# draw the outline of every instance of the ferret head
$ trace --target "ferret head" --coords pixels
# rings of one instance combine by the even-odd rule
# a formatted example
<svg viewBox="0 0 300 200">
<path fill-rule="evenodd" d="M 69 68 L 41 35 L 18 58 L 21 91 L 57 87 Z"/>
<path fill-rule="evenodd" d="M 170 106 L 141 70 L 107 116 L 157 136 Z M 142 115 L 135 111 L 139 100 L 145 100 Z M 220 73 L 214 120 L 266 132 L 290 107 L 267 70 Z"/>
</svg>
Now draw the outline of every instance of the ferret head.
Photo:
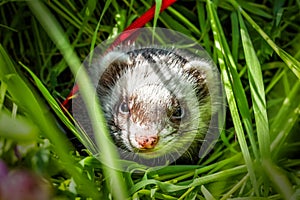
<svg viewBox="0 0 300 200">
<path fill-rule="evenodd" d="M 211 116 L 211 109 L 208 89 L 206 82 L 209 77 L 210 66 L 207 62 L 201 61 L 189 61 L 185 58 L 167 50 L 157 49 L 149 48 L 151 49 L 141 49 L 125 52 L 111 52 L 103 58 L 101 64 L 106 66 L 106 70 L 101 75 L 97 91 L 101 103 L 113 138 L 118 147 L 129 152 L 139 153 L 143 157 L 147 158 L 160 157 L 169 154 L 173 157 L 177 157 L 185 153 L 188 148 L 192 145 L 199 142 L 203 136 L 199 132 L 207 128 L 208 121 Z"/>
</svg>

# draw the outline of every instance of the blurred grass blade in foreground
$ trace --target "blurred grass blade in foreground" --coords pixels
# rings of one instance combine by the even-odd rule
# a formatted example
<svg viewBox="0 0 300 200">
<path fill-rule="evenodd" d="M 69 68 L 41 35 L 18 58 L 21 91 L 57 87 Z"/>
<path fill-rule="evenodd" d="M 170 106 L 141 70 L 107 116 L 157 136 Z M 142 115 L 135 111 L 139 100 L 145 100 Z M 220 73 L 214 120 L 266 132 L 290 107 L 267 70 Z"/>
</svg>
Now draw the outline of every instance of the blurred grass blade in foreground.
<svg viewBox="0 0 300 200">
<path fill-rule="evenodd" d="M 78 81 L 77 83 L 80 89 L 85 105 L 87 108 L 89 116 L 91 119 L 93 128 L 96 138 L 96 142 L 100 150 L 100 155 L 96 155 L 101 161 L 101 162 L 106 164 L 110 167 L 103 167 L 105 176 L 109 180 L 106 182 L 113 196 L 117 199 L 124 199 L 127 197 L 127 193 L 126 186 L 123 181 L 122 174 L 115 169 L 120 169 L 117 162 L 118 155 L 114 147 L 110 141 L 110 137 L 107 130 L 105 121 L 99 103 L 95 103 L 92 97 L 94 93 L 91 83 L 86 72 L 81 68 L 80 74 L 78 73 L 81 65 L 79 60 L 70 44 L 66 38 L 61 27 L 57 21 L 47 8 L 46 8 L 42 2 L 33 2 L 29 1 L 28 4 L 30 8 L 42 25 L 49 35 L 49 36 L 57 46 L 60 50 L 74 75 Z"/>
<path fill-rule="evenodd" d="M 64 166 L 67 171 L 75 180 L 78 185 L 77 189 L 87 196 L 99 197 L 99 195 L 96 191 L 96 189 L 92 183 L 84 176 L 76 166 L 79 166 L 75 162 L 72 157 L 69 156 L 70 144 L 65 142 L 68 140 L 64 137 L 64 134 L 58 127 L 55 120 L 50 111 L 40 98 L 28 84 L 16 71 L 13 64 L 10 59 L 1 45 L 0 46 L 0 76 L 1 84 L 4 82 L 7 86 L 7 91 L 10 95 L 12 99 L 24 112 L 27 118 L 31 119 L 39 129 L 44 136 L 48 138 L 52 142 L 55 147 L 56 153 L 59 155 L 65 166 Z"/>
</svg>

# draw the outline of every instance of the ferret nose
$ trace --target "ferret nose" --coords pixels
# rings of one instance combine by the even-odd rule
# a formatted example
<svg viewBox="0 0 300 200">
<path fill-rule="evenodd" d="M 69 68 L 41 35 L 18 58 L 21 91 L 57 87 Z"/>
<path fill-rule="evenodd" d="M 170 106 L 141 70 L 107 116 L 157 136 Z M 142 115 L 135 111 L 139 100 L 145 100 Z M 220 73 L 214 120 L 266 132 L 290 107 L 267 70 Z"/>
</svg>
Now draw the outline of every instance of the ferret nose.
<svg viewBox="0 0 300 200">
<path fill-rule="evenodd" d="M 155 147 L 158 141 L 158 136 L 137 136 L 136 139 L 137 143 L 140 145 L 141 149 L 151 149 Z"/>
</svg>

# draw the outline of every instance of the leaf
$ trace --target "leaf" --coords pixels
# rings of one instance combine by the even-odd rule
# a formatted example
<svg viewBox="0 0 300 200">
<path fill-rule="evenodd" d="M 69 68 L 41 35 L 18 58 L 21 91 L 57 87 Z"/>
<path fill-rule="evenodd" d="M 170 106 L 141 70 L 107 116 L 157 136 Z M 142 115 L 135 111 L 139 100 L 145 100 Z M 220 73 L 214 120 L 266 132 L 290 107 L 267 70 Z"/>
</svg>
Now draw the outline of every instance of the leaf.
<svg viewBox="0 0 300 200">
<path fill-rule="evenodd" d="M 300 105 L 299 101 L 300 93 L 300 82 L 298 79 L 289 93 L 288 95 L 283 101 L 279 111 L 276 113 L 278 113 L 274 119 L 270 126 L 270 134 L 272 138 L 274 138 L 271 145 L 272 157 L 273 155 L 274 160 L 278 160 L 278 152 L 281 150 L 285 143 L 288 137 L 291 130 L 299 118 L 300 112 Z"/>
<path fill-rule="evenodd" d="M 256 51 L 254 49 L 249 35 L 240 13 L 239 14 L 239 19 L 241 31 L 241 35 L 244 52 L 248 71 L 249 81 L 253 106 L 255 120 L 260 150 L 260 154 L 263 159 L 270 159 L 270 146 L 269 127 L 266 104 L 266 100 L 262 75 L 261 68 L 260 64 L 256 55 Z"/>
<path fill-rule="evenodd" d="M 73 50 L 64 33 L 61 26 L 58 23 L 58 22 L 42 2 L 36 1 L 38 2 L 27 1 L 28 4 L 33 13 L 37 18 L 45 30 L 61 52 L 69 66 L 72 72 L 77 79 L 77 83 L 80 89 L 81 94 L 91 120 L 95 138 L 97 144 L 100 150 L 101 154 L 94 155 L 104 163 L 108 165 L 103 168 L 104 173 L 110 184 L 108 186 L 114 198 L 119 199 L 124 199 L 127 197 L 127 193 L 126 186 L 122 177 L 121 172 L 116 170 L 121 168 L 116 161 L 118 157 L 118 155 L 114 146 L 111 141 L 110 136 L 107 129 L 106 124 L 103 113 L 100 107 L 99 103 L 95 103 L 93 96 L 94 96 L 94 90 L 88 76 L 86 72 L 83 68 L 80 68 L 81 64 L 79 59 Z M 113 185 L 114 188 L 110 187 Z M 74 178 L 76 181 L 78 180 Z"/>
<path fill-rule="evenodd" d="M 98 152 L 98 148 L 97 148 L 92 140 L 82 131 L 78 130 L 79 126 L 75 127 L 73 123 L 69 120 L 69 118 L 65 115 L 67 111 L 63 112 L 60 106 L 47 89 L 35 74 L 27 67 L 21 63 L 20 63 L 23 68 L 30 74 L 36 84 L 37 87 L 51 107 L 56 114 L 69 130 L 71 130 L 74 135 L 90 150 L 92 154 L 96 154 Z M 76 124 L 75 120 L 74 123 Z"/>
<path fill-rule="evenodd" d="M 244 92 L 239 79 L 237 75 L 235 64 L 232 57 L 223 32 L 219 21 L 217 15 L 216 10 L 213 4 L 209 1 L 207 1 L 208 12 L 210 17 L 211 23 L 212 28 L 214 36 L 215 44 L 222 76 L 228 103 L 236 132 L 243 155 L 248 171 L 250 174 L 250 178 L 254 187 L 255 194 L 258 194 L 258 187 L 255 174 L 254 169 L 253 163 L 250 155 L 249 148 L 247 144 L 238 111 L 237 104 L 241 110 L 241 113 L 244 118 L 246 126 L 250 139 L 252 134 L 252 128 L 251 128 L 249 111 L 247 111 L 248 104 L 247 104 Z M 253 146 L 254 150 L 256 149 L 254 139 L 250 140 L 250 141 Z M 233 82 L 230 81 L 231 77 L 233 77 Z M 229 67 L 225 65 L 229 65 Z"/>
<path fill-rule="evenodd" d="M 153 27 L 156 27 L 157 22 L 161 8 L 162 2 L 162 0 L 155 0 L 155 10 L 153 22 Z M 155 30 L 154 28 L 153 31 Z"/>
<path fill-rule="evenodd" d="M 210 200 L 215 200 L 215 199 L 211 193 L 206 189 L 204 185 L 201 185 L 201 190 L 205 198 L 205 199 Z"/>
<path fill-rule="evenodd" d="M 75 166 L 77 166 L 73 158 L 69 156 L 69 152 L 70 148 L 68 141 L 65 137 L 64 133 L 59 129 L 55 120 L 50 111 L 44 103 L 34 91 L 15 71 L 13 64 L 1 45 L 0 46 L 0 78 L 7 86 L 7 90 L 11 97 L 13 102 L 23 109 L 26 116 L 30 118 L 39 128 L 45 137 L 49 138 L 52 143 L 55 147 L 56 152 L 64 163 L 66 169 L 80 185 L 81 187 L 79 188 L 83 194 L 94 196 L 95 198 L 99 197 L 93 184 L 89 181 L 79 172 Z"/>
<path fill-rule="evenodd" d="M 300 63 L 293 57 L 285 51 L 276 45 L 274 41 L 263 31 L 261 27 L 259 27 L 257 23 L 244 11 L 236 1 L 230 0 L 229 0 L 236 9 L 237 10 L 239 10 L 244 17 L 251 25 L 272 48 L 277 54 L 287 65 L 300 80 Z"/>
<path fill-rule="evenodd" d="M 17 116 L 16 118 L 12 118 L 11 114 L 2 110 L 0 112 L 0 137 L 3 137 L 11 139 L 22 143 L 24 142 L 28 142 L 37 140 L 39 133 L 39 131 L 37 127 L 30 121 L 26 118 L 25 117 Z"/>
</svg>

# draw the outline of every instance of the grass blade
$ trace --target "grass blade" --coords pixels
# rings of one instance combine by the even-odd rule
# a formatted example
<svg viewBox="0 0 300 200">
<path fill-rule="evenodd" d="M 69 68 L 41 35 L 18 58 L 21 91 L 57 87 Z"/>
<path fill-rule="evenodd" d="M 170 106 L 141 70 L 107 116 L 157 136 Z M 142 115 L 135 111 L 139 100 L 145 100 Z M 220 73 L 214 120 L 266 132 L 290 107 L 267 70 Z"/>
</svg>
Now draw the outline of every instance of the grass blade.
<svg viewBox="0 0 300 200">
<path fill-rule="evenodd" d="M 269 127 L 267 114 L 266 105 L 264 86 L 260 64 L 257 57 L 254 49 L 249 35 L 240 13 L 239 14 L 239 19 L 241 31 L 242 45 L 243 45 L 246 62 L 248 68 L 249 81 L 253 106 L 258 138 L 259 145 L 260 149 L 260 154 L 262 159 L 270 159 L 270 146 Z"/>
<path fill-rule="evenodd" d="M 104 118 L 100 108 L 98 104 L 92 101 L 91 96 L 94 96 L 94 91 L 90 82 L 87 73 L 81 69 L 81 72 L 77 74 L 81 64 L 78 58 L 75 54 L 65 36 L 60 26 L 55 19 L 50 13 L 48 9 L 40 2 L 35 2 L 29 1 L 28 4 L 30 8 L 39 21 L 54 42 L 60 50 L 74 75 L 77 75 L 78 80 L 78 84 L 81 89 L 82 96 L 86 106 L 92 122 L 93 129 L 95 133 L 96 141 L 97 142 L 101 152 L 99 159 L 104 163 L 111 167 L 104 167 L 104 173 L 107 179 L 108 179 L 107 184 L 113 196 L 117 199 L 125 199 L 127 196 L 127 190 L 120 172 L 119 172 L 114 169 L 121 169 L 115 161 L 117 157 L 118 157 L 116 151 L 113 147 L 109 137 Z"/>
<path fill-rule="evenodd" d="M 256 182 L 256 178 L 252 161 L 247 144 L 238 111 L 237 104 L 233 91 L 232 84 L 230 81 L 230 77 L 233 75 L 228 74 L 225 63 L 225 59 L 230 53 L 226 44 L 226 39 L 219 33 L 223 32 L 217 17 L 216 10 L 212 2 L 207 1 L 208 12 L 210 17 L 215 43 L 216 49 L 218 55 L 218 59 L 221 70 L 221 74 L 223 79 L 223 83 L 225 87 L 225 90 L 229 106 L 237 136 L 239 141 L 246 165 L 250 175 L 250 178 L 254 187 L 254 191 L 258 194 L 258 187 Z M 224 43 L 227 47 L 225 50 Z M 231 66 L 230 63 L 226 63 Z"/>
<path fill-rule="evenodd" d="M 300 81 L 298 80 L 294 85 L 291 91 L 287 97 L 285 98 L 279 111 L 273 122 L 271 123 L 270 128 L 270 135 L 274 138 L 271 145 L 272 156 L 274 160 L 277 160 L 277 155 L 280 150 L 285 143 L 291 130 L 299 117 L 300 113 L 299 95 L 300 93 Z"/>
<path fill-rule="evenodd" d="M 91 140 L 87 135 L 82 132 L 84 131 L 79 131 L 74 125 L 66 116 L 64 112 L 62 110 L 60 106 L 39 79 L 30 69 L 21 63 L 20 63 L 23 68 L 30 74 L 34 81 L 37 87 L 51 107 L 56 114 L 68 128 L 68 129 L 72 131 L 75 136 L 86 146 L 88 146 L 92 154 L 96 154 L 98 150 L 94 143 Z M 74 123 L 76 123 L 75 120 Z"/>
<path fill-rule="evenodd" d="M 234 96 L 237 103 L 238 111 L 240 112 L 242 119 L 242 121 L 244 125 L 249 138 L 252 149 L 253 152 L 256 159 L 260 158 L 259 157 L 259 154 L 257 148 L 252 126 L 252 121 L 247 99 L 245 92 L 238 73 L 236 64 L 234 61 L 235 58 L 232 55 L 229 47 L 227 43 L 227 39 L 224 33 L 221 25 L 219 21 L 220 20 L 216 20 L 217 25 L 218 29 L 217 32 L 220 36 L 220 42 L 222 45 L 224 58 L 224 62 L 226 62 L 225 68 L 226 66 L 228 73 L 229 71 L 229 80 L 231 84 Z M 216 13 L 215 15 L 215 19 L 219 19 L 218 18 Z M 233 36 L 233 39 L 237 39 L 236 36 Z"/>
<path fill-rule="evenodd" d="M 78 189 L 86 196 L 91 196 L 98 199 L 100 195 L 96 192 L 97 190 L 94 185 L 94 184 L 87 180 L 87 178 L 80 172 L 80 168 L 78 164 L 69 155 L 70 147 L 71 146 L 64 141 L 68 141 L 64 136 L 64 134 L 58 127 L 54 118 L 38 95 L 33 92 L 32 88 L 17 74 L 15 69 L 11 61 L 2 46 L 0 44 L 0 78 L 7 86 L 7 90 L 13 99 L 20 108 L 24 110 L 28 118 L 30 118 L 39 128 L 42 133 L 52 142 L 55 147 L 56 152 L 60 158 L 63 162 L 67 171 L 75 180 L 78 185 Z"/>
<path fill-rule="evenodd" d="M 153 27 L 154 27 L 153 31 L 154 33 L 155 29 L 159 15 L 162 3 L 162 0 L 155 0 L 155 12 L 153 20 Z"/>
<path fill-rule="evenodd" d="M 244 17 L 252 26 L 264 39 L 272 48 L 277 54 L 287 65 L 300 80 L 300 63 L 294 58 L 289 54 L 275 44 L 273 40 L 265 33 L 251 17 L 243 10 L 237 2 L 233 0 L 229 0 L 231 3 L 236 9 L 237 10 L 239 10 Z"/>
<path fill-rule="evenodd" d="M 27 118 L 18 116 L 19 117 L 12 117 L 10 113 L 0 110 L 0 128 L 1 132 L 0 133 L 0 137 L 10 138 L 10 139 L 24 143 L 37 140 L 38 136 L 38 130 L 36 126 L 30 121 Z M 1 84 L 2 86 L 2 81 Z"/>
</svg>

